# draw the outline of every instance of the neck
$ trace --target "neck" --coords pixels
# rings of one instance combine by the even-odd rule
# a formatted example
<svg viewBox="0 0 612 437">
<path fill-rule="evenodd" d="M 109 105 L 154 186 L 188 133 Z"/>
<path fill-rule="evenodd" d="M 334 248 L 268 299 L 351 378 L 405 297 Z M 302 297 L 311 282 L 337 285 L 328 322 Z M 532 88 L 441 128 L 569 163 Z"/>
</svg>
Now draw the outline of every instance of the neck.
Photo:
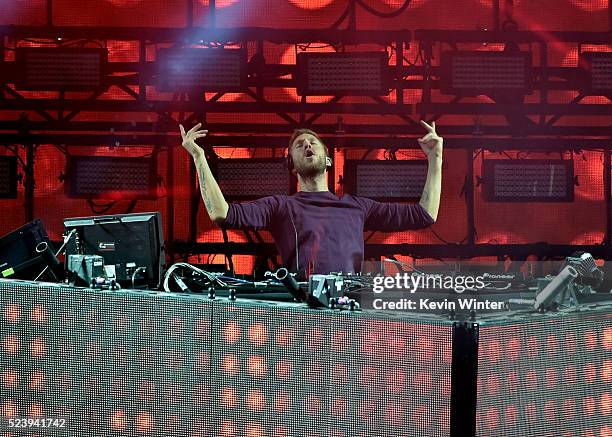
<svg viewBox="0 0 612 437">
<path fill-rule="evenodd" d="M 328 191 L 327 178 L 327 172 L 323 172 L 315 176 L 309 177 L 304 177 L 298 173 L 298 182 L 299 180 L 300 191 L 305 192 L 317 192 Z"/>
</svg>

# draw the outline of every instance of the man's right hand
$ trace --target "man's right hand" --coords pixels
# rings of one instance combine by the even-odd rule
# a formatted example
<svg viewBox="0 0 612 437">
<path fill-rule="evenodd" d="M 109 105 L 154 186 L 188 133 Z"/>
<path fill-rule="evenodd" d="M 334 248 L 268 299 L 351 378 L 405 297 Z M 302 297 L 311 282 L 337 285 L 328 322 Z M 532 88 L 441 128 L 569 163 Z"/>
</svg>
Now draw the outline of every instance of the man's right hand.
<svg viewBox="0 0 612 437">
<path fill-rule="evenodd" d="M 196 139 L 201 138 L 206 136 L 209 130 L 199 130 L 201 123 L 198 123 L 186 132 L 183 126 L 179 124 L 182 141 L 182 145 L 192 157 L 196 158 L 198 156 L 203 153 L 203 149 L 195 142 Z"/>
</svg>

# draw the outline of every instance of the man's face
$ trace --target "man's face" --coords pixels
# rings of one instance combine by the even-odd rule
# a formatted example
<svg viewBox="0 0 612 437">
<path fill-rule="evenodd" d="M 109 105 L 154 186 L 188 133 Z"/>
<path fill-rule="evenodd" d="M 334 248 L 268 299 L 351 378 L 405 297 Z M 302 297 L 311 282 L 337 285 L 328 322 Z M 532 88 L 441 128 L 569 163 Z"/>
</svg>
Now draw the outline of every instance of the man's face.
<svg viewBox="0 0 612 437">
<path fill-rule="evenodd" d="M 326 171 L 326 160 L 327 154 L 324 145 L 312 134 L 305 133 L 296 137 L 289 152 L 292 158 L 295 171 L 299 174 L 305 177 L 314 177 Z"/>
</svg>

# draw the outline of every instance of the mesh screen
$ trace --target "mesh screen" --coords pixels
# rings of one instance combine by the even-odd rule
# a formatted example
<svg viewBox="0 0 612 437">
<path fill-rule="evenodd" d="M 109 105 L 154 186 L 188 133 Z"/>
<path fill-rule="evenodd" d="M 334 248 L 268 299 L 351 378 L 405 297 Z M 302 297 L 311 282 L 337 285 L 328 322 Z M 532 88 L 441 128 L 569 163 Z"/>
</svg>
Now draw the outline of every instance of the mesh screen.
<svg viewBox="0 0 612 437">
<path fill-rule="evenodd" d="M 216 177 L 220 187 L 225 196 L 229 198 L 257 198 L 275 194 L 284 195 L 290 194 L 290 176 L 285 159 L 267 160 L 245 159 L 229 159 L 218 161 L 216 172 Z"/>
<path fill-rule="evenodd" d="M 573 199 L 573 181 L 571 175 L 567 173 L 572 169 L 567 166 L 568 162 L 560 161 L 539 162 L 527 161 L 492 160 L 486 163 L 490 165 L 485 167 L 485 175 L 488 184 L 492 184 L 492 190 L 490 200 L 519 200 L 528 201 L 534 199 L 563 201 Z"/>
<path fill-rule="evenodd" d="M 16 168 L 17 162 L 15 157 L 6 156 L 8 157 L 0 156 L 0 198 L 15 197 L 16 195 Z"/>
<path fill-rule="evenodd" d="M 416 322 L 407 320 L 377 319 L 355 314 L 323 313 L 284 307 L 255 307 L 220 305 L 214 309 L 212 329 L 214 357 L 213 366 L 214 391 L 218 410 L 228 411 L 217 424 L 216 435 L 222 435 L 228 429 L 236 431 L 236 435 L 248 435 L 256 429 L 255 435 L 366 436 L 427 436 L 449 435 L 451 326 Z"/>
<path fill-rule="evenodd" d="M 0 281 L 0 315 L 2 319 L 0 362 L 2 370 L 1 414 L 19 416 L 66 417 L 72 436 L 116 436 L 147 434 L 169 436 L 257 435 L 364 436 L 441 436 L 449 434 L 451 326 L 437 322 L 417 322 L 404 318 L 375 318 L 364 315 L 317 312 L 294 307 L 246 303 L 211 303 L 196 296 L 183 297 L 130 292 L 101 292 L 68 287 Z"/>
<path fill-rule="evenodd" d="M 204 425 L 210 422 L 208 409 L 210 380 L 209 366 L 210 352 L 210 304 L 201 300 L 161 299 L 141 293 L 103 293 L 69 287 L 35 286 L 24 284 L 9 284 L 3 281 L 0 285 L 0 304 L 3 328 L 0 361 L 3 374 L 2 413 L 19 416 L 65 417 L 68 428 L 50 435 L 100 436 L 145 434 L 155 431 L 159 435 L 184 437 L 189 430 L 201 430 L 201 436 L 209 435 Z"/>
<path fill-rule="evenodd" d="M 19 84 L 19 88 L 28 89 L 88 89 L 95 90 L 100 88 L 102 75 L 101 71 L 103 67 L 103 52 L 95 49 L 86 51 L 82 49 L 71 51 L 62 51 L 42 49 L 24 49 L 17 52 L 17 59 L 23 58 L 23 76 Z"/>
<path fill-rule="evenodd" d="M 362 196 L 374 198 L 390 198 L 395 197 L 399 199 L 417 199 L 421 197 L 427 174 L 427 163 L 424 161 L 413 162 L 407 161 L 401 161 L 392 166 L 387 162 L 369 163 L 366 165 L 359 165 L 359 163 L 355 163 L 355 194 Z"/>
<path fill-rule="evenodd" d="M 267 27 L 284 29 L 331 28 L 348 8 L 345 0 L 276 1 L 266 0 L 217 0 L 214 17 L 208 0 L 77 0 L 6 0 L 0 2 L 0 24 L 38 26 L 44 25 L 47 19 L 46 6 L 52 3 L 52 21 L 55 26 L 109 26 L 183 28 L 189 24 L 189 7 L 193 6 L 193 26 L 211 27 L 213 17 L 218 27 Z M 532 204 L 527 208 L 517 209 L 515 204 L 497 203 L 493 206 L 475 196 L 477 242 L 526 243 L 543 241 L 566 244 L 594 244 L 602 242 L 605 229 L 605 203 L 603 199 L 603 166 L 600 152 L 585 152 L 582 159 L 575 159 L 575 173 L 579 179 L 574 204 Z M 355 8 L 355 22 L 357 30 L 446 29 L 493 29 L 493 0 L 469 0 L 458 2 L 443 0 L 412 0 L 406 10 L 392 18 L 379 17 L 361 7 Z M 446 149 L 441 208 L 437 223 L 432 228 L 420 231 L 373 235 L 368 243 L 431 243 L 466 241 L 466 210 L 463 187 L 465 183 L 465 151 Z M 608 0 L 545 0 L 538 2 L 515 0 L 512 13 L 519 30 L 554 31 L 559 30 L 609 32 Z M 34 216 L 43 218 L 52 239 L 58 240 L 62 230 L 62 218 L 91 215 L 92 211 L 84 200 L 68 199 L 58 178 L 64 167 L 65 156 L 51 146 L 43 145 L 36 150 Z M 155 201 L 139 201 L 134 211 L 161 210 L 166 227 L 174 219 L 173 233 L 176 239 L 186 240 L 191 237 L 189 226 L 190 189 L 195 183 L 188 172 L 189 160 L 178 145 L 178 133 L 171 151 L 160 159 L 173 155 L 174 183 L 162 188 L 173 195 L 169 203 L 165 197 Z M 0 234 L 8 233 L 25 223 L 23 185 L 18 185 L 17 200 L 0 200 L 0 210 L 11 212 L 0 217 Z M 133 62 L 139 59 L 139 41 L 103 41 L 82 41 L 85 47 L 107 46 L 111 62 Z M 277 114 L 208 113 L 209 123 L 286 123 Z M 548 47 L 547 56 L 552 66 L 578 66 L 578 44 L 555 41 Z M 297 48 L 292 44 L 264 41 L 264 54 L 268 64 L 295 65 Z M 82 112 L 75 116 L 74 121 L 150 121 L 157 116 L 148 112 L 120 113 Z M 221 234 L 204 214 L 199 214 L 197 241 L 222 241 Z M 294 88 L 265 88 L 264 97 L 270 101 L 295 101 L 299 98 Z M 554 124 L 560 126 L 571 124 L 609 124 L 609 117 L 592 115 L 588 117 L 564 116 Z M 344 122 L 350 124 L 398 123 L 396 116 L 366 116 L 346 115 Z M 393 12 L 403 4 L 403 0 L 372 0 L 368 5 L 375 10 L 385 13 Z M 577 92 L 548 89 L 548 103 L 568 103 L 577 96 Z M 471 115 L 444 115 L 440 122 L 440 133 L 444 135 L 443 126 L 474 122 Z M 404 48 L 406 65 L 419 64 L 420 44 L 412 43 Z M 112 87 L 100 99 L 133 99 L 122 89 Z M 404 103 L 413 104 L 421 100 L 421 89 L 405 89 Z M 152 62 L 158 49 L 172 45 L 170 41 L 166 44 L 145 44 L 146 59 Z M 58 98 L 58 92 L 22 92 L 26 98 Z M 331 45 L 305 42 L 309 51 L 335 51 Z M 610 45 L 583 44 L 581 51 L 611 51 Z M 479 43 L 469 50 L 503 50 L 503 45 Z M 227 93 L 220 101 L 250 101 L 249 96 Z M 541 53 L 538 45 L 520 44 L 521 50 L 533 50 L 536 66 Z M 170 100 L 173 95 L 160 93 L 148 85 L 148 97 Z M 17 120 L 18 111 L 0 111 L 0 120 Z M 482 123 L 506 123 L 505 117 L 485 115 Z M 117 202 L 108 213 L 124 213 L 128 202 Z M 605 97 L 594 96 L 585 98 L 582 103 L 608 103 Z M 236 263 L 239 273 L 249 273 L 253 262 Z M 324 114 L 317 122 L 336 123 L 337 114 Z M 14 60 L 14 50 L 5 50 L 5 61 Z M 158 167 L 164 182 L 169 177 L 163 164 Z M 249 59 L 259 50 L 254 43 L 249 45 Z M 20 41 L 23 46 L 44 44 L 40 41 Z M 308 97 L 308 101 L 321 102 L 329 98 Z M 349 23 L 347 17 L 338 26 L 345 29 Z M 391 50 L 389 63 L 394 64 L 395 52 Z M 233 234 L 236 241 L 244 241 L 240 234 Z M 336 164 L 336 175 L 341 175 L 341 166 Z M 86 153 L 97 154 L 95 148 L 88 148 Z M 480 165 L 475 165 L 476 176 L 480 175 Z M 125 155 L 138 156 L 138 152 L 129 151 Z M 538 99 L 537 91 L 527 99 Z M 504 2 L 500 1 L 502 22 Z M 378 45 L 367 50 L 382 50 Z M 479 97 L 478 102 L 491 102 Z"/>
<path fill-rule="evenodd" d="M 545 316 L 546 320 L 496 326 L 481 325 L 480 332 L 478 375 L 477 435 L 498 437 L 523 435 L 538 436 L 601 436 L 609 434 L 612 410 L 612 315 L 609 310 L 596 313 Z"/>
<path fill-rule="evenodd" d="M 386 66 L 386 59 L 379 56 L 336 54 L 331 56 L 323 54 L 301 54 L 298 58 L 298 62 L 305 70 L 301 73 L 305 80 L 303 94 L 332 94 L 345 92 L 350 93 L 360 93 L 387 94 L 383 90 L 383 59 Z"/>
<path fill-rule="evenodd" d="M 483 52 L 479 53 L 454 53 L 450 59 L 451 64 L 450 77 L 444 79 L 449 82 L 450 89 L 461 90 L 465 89 L 498 90 L 508 90 L 521 91 L 525 90 L 529 82 L 526 75 L 527 59 L 524 55 L 503 54 L 492 52 Z"/>
<path fill-rule="evenodd" d="M 77 197 L 91 197 L 112 198 L 133 196 L 134 198 L 154 196 L 155 182 L 152 178 L 156 176 L 152 172 L 153 159 L 141 158 L 81 157 L 73 157 L 70 161 L 70 195 Z"/>
<path fill-rule="evenodd" d="M 243 77 L 246 66 L 243 52 L 238 49 L 165 49 L 158 52 L 158 59 L 160 63 L 159 72 L 160 90 L 168 91 L 198 89 L 215 90 L 223 91 L 232 89 L 239 90 L 244 81 Z"/>
</svg>

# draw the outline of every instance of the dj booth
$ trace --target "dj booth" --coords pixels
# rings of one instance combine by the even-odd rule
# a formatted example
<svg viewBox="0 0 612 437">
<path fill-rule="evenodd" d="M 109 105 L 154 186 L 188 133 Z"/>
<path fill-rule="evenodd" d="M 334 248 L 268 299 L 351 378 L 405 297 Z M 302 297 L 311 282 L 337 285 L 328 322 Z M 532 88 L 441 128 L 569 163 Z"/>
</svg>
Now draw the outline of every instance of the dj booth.
<svg viewBox="0 0 612 437">
<path fill-rule="evenodd" d="M 610 436 L 612 419 L 612 301 L 544 314 L 507 312 L 487 315 L 465 322 L 454 321 L 445 316 L 402 312 L 315 310 L 298 304 L 222 298 L 210 299 L 204 295 L 123 290 L 103 291 L 65 285 L 0 279 L 1 375 L 2 436 L 269 436 L 346 436 Z M 43 429 L 40 424 L 18 428 L 9 418 L 59 418 Z"/>
</svg>

